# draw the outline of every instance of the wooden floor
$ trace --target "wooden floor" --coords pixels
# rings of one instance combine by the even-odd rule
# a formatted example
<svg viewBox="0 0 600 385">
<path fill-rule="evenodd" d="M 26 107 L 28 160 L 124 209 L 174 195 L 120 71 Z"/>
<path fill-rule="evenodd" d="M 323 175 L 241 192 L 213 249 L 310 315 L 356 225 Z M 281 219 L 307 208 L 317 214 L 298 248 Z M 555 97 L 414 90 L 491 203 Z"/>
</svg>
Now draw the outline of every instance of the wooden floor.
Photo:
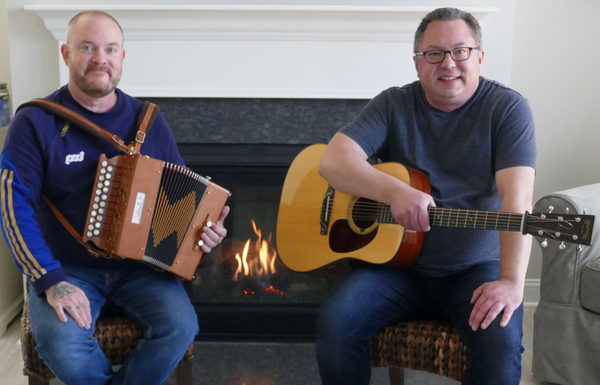
<svg viewBox="0 0 600 385">
<path fill-rule="evenodd" d="M 8 327 L 7 331 L 0 339 L 0 384 L 13 385 L 27 385 L 27 379 L 22 374 L 22 364 L 20 339 L 20 317 L 17 317 Z M 524 337 L 523 344 L 525 351 L 522 357 L 523 374 L 522 375 L 521 385 L 543 385 L 544 383 L 538 380 L 533 377 L 531 371 L 533 327 L 533 318 L 534 308 L 526 308 L 524 318 Z"/>
</svg>

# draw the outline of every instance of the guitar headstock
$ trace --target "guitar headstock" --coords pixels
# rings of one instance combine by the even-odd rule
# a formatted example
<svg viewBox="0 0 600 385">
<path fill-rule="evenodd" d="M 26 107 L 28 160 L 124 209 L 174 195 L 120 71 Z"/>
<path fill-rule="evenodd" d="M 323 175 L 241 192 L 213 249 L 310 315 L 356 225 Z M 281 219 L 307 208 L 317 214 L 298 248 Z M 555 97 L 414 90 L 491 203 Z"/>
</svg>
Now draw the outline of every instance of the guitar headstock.
<svg viewBox="0 0 600 385">
<path fill-rule="evenodd" d="M 569 214 L 543 213 L 532 213 L 527 215 L 526 226 L 524 233 L 549 239 L 589 246 L 592 242 L 592 238 L 595 216 L 591 215 Z"/>
</svg>

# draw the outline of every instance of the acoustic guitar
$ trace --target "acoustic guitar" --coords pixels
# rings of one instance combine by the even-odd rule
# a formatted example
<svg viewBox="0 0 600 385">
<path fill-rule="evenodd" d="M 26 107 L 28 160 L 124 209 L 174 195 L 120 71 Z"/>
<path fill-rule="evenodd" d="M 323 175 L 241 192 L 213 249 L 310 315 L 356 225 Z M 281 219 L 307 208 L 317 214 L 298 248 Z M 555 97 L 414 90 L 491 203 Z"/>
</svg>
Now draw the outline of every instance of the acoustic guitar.
<svg viewBox="0 0 600 385">
<path fill-rule="evenodd" d="M 407 231 L 393 219 L 389 205 L 335 191 L 316 171 L 325 148 L 325 144 L 317 144 L 308 147 L 298 154 L 289 169 L 283 186 L 278 215 L 276 234 L 277 249 L 282 262 L 291 270 L 300 272 L 321 271 L 336 267 L 350 260 L 359 260 L 376 264 L 388 264 L 400 267 L 407 267 L 413 264 L 419 254 L 424 238 L 424 232 Z M 513 213 L 428 207 L 430 226 L 437 226 L 518 232 L 560 241 L 590 246 L 595 216 L 591 215 L 539 213 Z M 372 166 L 379 170 L 393 176 L 423 192 L 430 194 L 429 179 L 420 172 L 397 163 L 383 163 Z"/>
</svg>

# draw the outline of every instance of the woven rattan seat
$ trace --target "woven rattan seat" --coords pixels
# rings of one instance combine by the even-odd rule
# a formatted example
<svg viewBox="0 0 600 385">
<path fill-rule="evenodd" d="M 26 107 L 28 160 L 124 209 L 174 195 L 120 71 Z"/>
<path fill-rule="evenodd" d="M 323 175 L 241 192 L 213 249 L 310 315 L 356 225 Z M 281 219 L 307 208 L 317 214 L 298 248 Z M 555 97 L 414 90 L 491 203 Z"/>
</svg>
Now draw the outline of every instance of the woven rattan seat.
<svg viewBox="0 0 600 385">
<path fill-rule="evenodd" d="M 112 365 L 120 365 L 124 363 L 131 352 L 143 336 L 143 329 L 133 321 L 127 318 L 116 316 L 101 316 L 97 321 L 93 336 L 97 338 L 99 346 L 108 358 Z M 28 315 L 28 299 L 25 297 L 21 327 L 21 337 L 22 353 L 24 361 L 24 375 L 29 376 L 29 385 L 45 384 L 55 377 L 43 360 L 39 358 Z M 193 355 L 193 344 L 187 351 L 177 367 L 177 380 L 180 385 L 192 383 L 191 362 Z"/>
<path fill-rule="evenodd" d="M 407 369 L 424 371 L 447 377 L 458 381 L 462 381 L 466 364 L 465 347 L 456 328 L 448 322 L 440 321 L 419 321 L 404 322 L 388 327 L 379 335 L 372 338 L 368 347 L 372 367 L 390 367 L 390 384 L 395 385 L 404 385 L 403 369 Z"/>
</svg>

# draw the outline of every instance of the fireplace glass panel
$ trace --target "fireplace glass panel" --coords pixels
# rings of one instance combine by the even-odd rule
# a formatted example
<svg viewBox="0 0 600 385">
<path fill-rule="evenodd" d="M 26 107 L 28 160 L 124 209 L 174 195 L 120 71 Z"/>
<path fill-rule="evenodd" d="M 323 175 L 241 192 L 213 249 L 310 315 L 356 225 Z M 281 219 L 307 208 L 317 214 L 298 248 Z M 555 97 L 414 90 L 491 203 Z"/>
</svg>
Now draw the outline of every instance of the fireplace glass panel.
<svg viewBox="0 0 600 385">
<path fill-rule="evenodd" d="M 191 284 L 190 294 L 193 303 L 200 305 L 217 304 L 283 304 L 320 305 L 328 290 L 327 279 L 307 274 L 293 272 L 285 267 L 277 255 L 276 227 L 280 197 L 286 170 L 251 171 L 243 170 L 211 171 L 212 180 L 230 190 L 232 194 L 227 204 L 232 208 L 225 222 L 229 234 L 217 249 L 204 257 L 197 271 L 196 278 Z M 264 259 L 260 265 L 261 255 Z M 247 245 L 247 253 L 243 251 Z"/>
</svg>

